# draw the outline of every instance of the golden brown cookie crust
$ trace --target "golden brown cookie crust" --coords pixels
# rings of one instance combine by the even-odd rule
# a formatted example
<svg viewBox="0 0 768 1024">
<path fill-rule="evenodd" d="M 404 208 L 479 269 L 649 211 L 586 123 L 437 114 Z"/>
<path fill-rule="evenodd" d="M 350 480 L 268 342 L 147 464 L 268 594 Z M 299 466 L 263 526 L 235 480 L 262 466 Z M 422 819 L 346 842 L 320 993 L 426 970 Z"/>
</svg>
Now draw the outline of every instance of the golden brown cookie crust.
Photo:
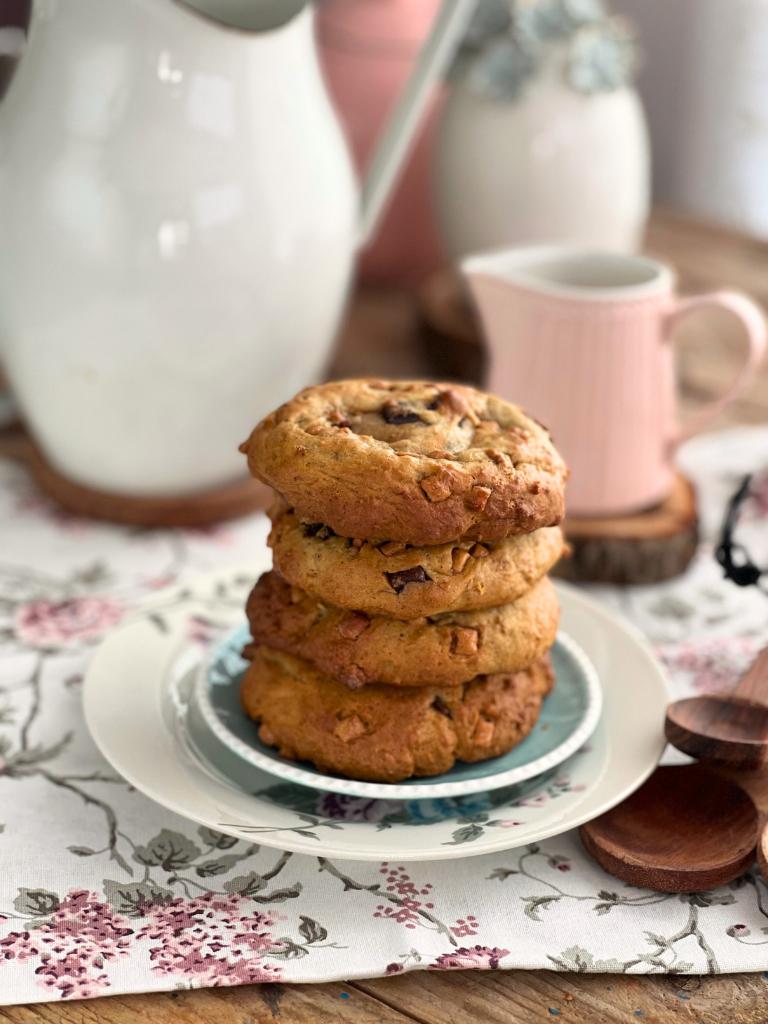
<svg viewBox="0 0 768 1024">
<path fill-rule="evenodd" d="M 269 538 L 275 569 L 290 582 L 323 602 L 373 615 L 382 615 L 402 619 L 413 619 L 449 611 L 479 610 L 516 600 L 552 568 L 564 550 L 560 527 L 550 527 L 487 544 L 468 540 L 425 547 L 390 541 L 377 544 L 340 537 L 324 524 L 304 523 L 280 501 L 269 511 L 273 526 Z"/>
<path fill-rule="evenodd" d="M 311 761 L 319 770 L 361 780 L 396 782 L 414 776 L 430 776 L 448 771 L 456 761 L 479 761 L 505 754 L 528 734 L 538 719 L 544 697 L 550 691 L 554 679 L 547 655 L 517 673 L 490 675 L 456 687 L 425 687 L 407 690 L 375 685 L 354 692 L 316 670 L 307 662 L 263 646 L 254 650 L 252 662 L 241 681 L 241 699 L 246 713 L 260 723 L 259 735 L 262 741 L 277 748 L 283 757 Z"/>
<path fill-rule="evenodd" d="M 463 385 L 364 379 L 330 383 L 306 389 L 264 419 L 241 447 L 253 474 L 274 488 L 307 521 L 326 524 L 343 537 L 400 541 L 421 545 L 448 543 L 459 537 L 490 541 L 560 523 L 563 516 L 566 469 L 546 430 L 511 403 Z"/>
<path fill-rule="evenodd" d="M 542 656 L 555 641 L 559 615 L 556 591 L 546 576 L 515 602 L 474 612 L 455 612 L 405 621 L 351 611 L 324 604 L 283 580 L 275 571 L 263 574 L 249 595 L 246 611 L 255 644 L 263 644 L 308 660 L 329 675 L 352 688 L 377 683 L 406 687 L 433 685 L 456 685 L 480 675 L 520 670 Z M 253 652 L 249 646 L 244 653 L 247 657 Z"/>
</svg>

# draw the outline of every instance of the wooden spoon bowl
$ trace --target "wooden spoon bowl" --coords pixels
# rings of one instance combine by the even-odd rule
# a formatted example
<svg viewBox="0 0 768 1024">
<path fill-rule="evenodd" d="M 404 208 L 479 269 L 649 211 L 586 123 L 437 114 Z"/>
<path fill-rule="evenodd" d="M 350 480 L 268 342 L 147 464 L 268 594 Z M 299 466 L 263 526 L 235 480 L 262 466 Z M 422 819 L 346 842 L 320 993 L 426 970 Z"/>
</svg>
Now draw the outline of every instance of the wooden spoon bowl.
<svg viewBox="0 0 768 1024">
<path fill-rule="evenodd" d="M 630 884 L 668 892 L 690 892 L 710 889 L 729 882 L 744 872 L 754 860 L 759 814 L 750 796 L 735 783 L 710 772 L 698 764 L 658 768 L 643 786 L 622 803 L 581 828 L 580 835 L 585 848 L 605 870 Z"/>
<path fill-rule="evenodd" d="M 768 762 L 768 647 L 762 650 L 731 693 L 703 695 L 676 701 L 666 711 L 665 734 L 672 745 L 695 758 L 719 762 L 749 770 L 762 767 Z"/>
<path fill-rule="evenodd" d="M 665 726 L 666 737 L 672 745 L 694 758 L 736 765 L 747 770 L 763 767 L 768 761 L 768 708 L 737 696 L 712 694 L 693 697 L 675 702 L 668 709 Z"/>
</svg>

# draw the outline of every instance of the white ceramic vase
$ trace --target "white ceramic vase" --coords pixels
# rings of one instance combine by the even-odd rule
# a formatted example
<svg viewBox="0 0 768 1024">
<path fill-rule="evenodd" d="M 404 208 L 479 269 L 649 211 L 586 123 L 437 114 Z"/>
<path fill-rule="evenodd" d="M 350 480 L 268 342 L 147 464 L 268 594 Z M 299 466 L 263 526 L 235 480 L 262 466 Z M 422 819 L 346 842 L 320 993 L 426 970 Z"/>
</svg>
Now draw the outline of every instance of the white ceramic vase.
<svg viewBox="0 0 768 1024">
<path fill-rule="evenodd" d="M 436 176 L 439 224 L 448 253 L 455 259 L 477 250 L 514 244 L 570 242 L 627 251 L 635 250 L 641 239 L 649 204 L 649 148 L 644 115 L 636 91 L 628 87 L 590 94 L 575 92 L 564 80 L 561 55 L 553 54 L 515 100 L 489 99 L 475 94 L 462 80 L 456 83 L 446 102 L 438 135 Z"/>
</svg>

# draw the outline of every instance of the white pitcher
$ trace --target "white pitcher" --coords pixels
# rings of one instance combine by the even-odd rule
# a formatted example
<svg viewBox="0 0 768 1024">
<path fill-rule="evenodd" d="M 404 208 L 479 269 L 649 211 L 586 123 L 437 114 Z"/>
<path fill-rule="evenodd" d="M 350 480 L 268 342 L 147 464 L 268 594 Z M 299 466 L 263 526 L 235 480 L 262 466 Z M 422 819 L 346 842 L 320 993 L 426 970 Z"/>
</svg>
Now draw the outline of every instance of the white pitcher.
<svg viewBox="0 0 768 1024">
<path fill-rule="evenodd" d="M 316 62 L 311 6 L 287 0 L 35 0 L 28 44 L 0 110 L 0 356 L 29 427 L 54 466 L 76 482 L 117 493 L 159 495 L 190 493 L 226 483 L 243 474 L 243 460 L 235 448 L 262 413 L 321 374 L 346 295 L 355 248 L 375 224 L 432 84 L 448 59 L 473 7 L 473 0 L 445 0 L 412 78 L 379 147 L 360 204 L 348 154 Z"/>
</svg>

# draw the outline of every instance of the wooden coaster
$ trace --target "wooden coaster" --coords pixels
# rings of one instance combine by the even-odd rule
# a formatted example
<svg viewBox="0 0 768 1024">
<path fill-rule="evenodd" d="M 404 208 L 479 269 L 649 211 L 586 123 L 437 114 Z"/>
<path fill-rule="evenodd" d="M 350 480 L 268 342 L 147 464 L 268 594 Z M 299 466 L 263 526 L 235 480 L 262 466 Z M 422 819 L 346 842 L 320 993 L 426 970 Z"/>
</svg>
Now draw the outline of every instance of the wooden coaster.
<svg viewBox="0 0 768 1024">
<path fill-rule="evenodd" d="M 691 483 L 681 474 L 676 474 L 670 494 L 662 504 L 642 513 L 608 518 L 584 518 L 568 517 L 564 524 L 565 535 L 572 550 L 571 557 L 562 559 L 553 572 L 556 576 L 572 581 L 618 584 L 640 584 L 658 582 L 681 574 L 687 567 L 696 552 L 698 540 L 698 520 L 695 492 Z"/>
<path fill-rule="evenodd" d="M 183 527 L 202 527 L 242 516 L 267 507 L 271 499 L 271 489 L 248 477 L 219 488 L 186 496 L 131 496 L 102 491 L 78 484 L 64 476 L 51 465 L 23 428 L 17 427 L 0 432 L 0 455 L 15 459 L 25 464 L 42 490 L 67 511 L 78 516 L 101 519 L 117 523 L 154 528 Z"/>
<path fill-rule="evenodd" d="M 606 871 L 632 885 L 668 892 L 691 892 L 711 889 L 731 881 L 743 873 L 754 861 L 759 814 L 750 796 L 733 781 L 712 773 L 697 764 L 659 767 L 645 784 L 621 804 L 580 828 L 580 837 L 585 848 Z"/>
</svg>

